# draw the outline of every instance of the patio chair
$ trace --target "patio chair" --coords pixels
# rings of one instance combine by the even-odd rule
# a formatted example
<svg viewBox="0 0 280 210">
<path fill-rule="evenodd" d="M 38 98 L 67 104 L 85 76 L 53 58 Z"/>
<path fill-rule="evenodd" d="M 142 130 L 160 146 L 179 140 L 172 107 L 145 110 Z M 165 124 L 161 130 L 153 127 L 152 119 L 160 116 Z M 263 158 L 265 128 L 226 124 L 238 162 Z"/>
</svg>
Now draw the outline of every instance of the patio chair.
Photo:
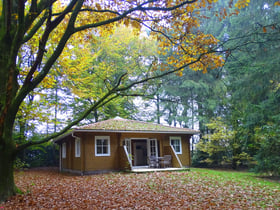
<svg viewBox="0 0 280 210">
<path fill-rule="evenodd" d="M 159 167 L 159 163 L 157 157 L 155 156 L 149 156 L 148 158 L 148 162 L 149 168 L 158 168 Z"/>
<path fill-rule="evenodd" d="M 171 164 L 171 162 L 172 156 L 170 155 L 164 155 L 162 161 L 161 159 L 161 164 L 164 168 L 173 166 Z"/>
</svg>

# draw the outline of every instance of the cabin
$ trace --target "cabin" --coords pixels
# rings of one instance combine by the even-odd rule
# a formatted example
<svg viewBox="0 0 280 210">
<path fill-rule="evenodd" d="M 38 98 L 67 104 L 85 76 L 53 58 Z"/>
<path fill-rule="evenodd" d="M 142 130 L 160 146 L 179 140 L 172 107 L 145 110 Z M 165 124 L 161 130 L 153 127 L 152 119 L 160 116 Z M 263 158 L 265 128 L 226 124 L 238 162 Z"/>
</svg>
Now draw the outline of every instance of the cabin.
<svg viewBox="0 0 280 210">
<path fill-rule="evenodd" d="M 186 128 L 173 127 L 157 124 L 119 118 L 115 118 L 75 128 L 74 130 L 54 140 L 60 146 L 60 163 L 59 167 L 61 172 L 67 172 L 76 173 L 81 175 L 88 174 L 101 173 L 113 171 L 132 170 L 136 168 L 160 168 L 164 167 L 179 168 L 190 167 L 191 162 L 190 151 L 190 139 L 194 134 L 198 134 L 199 131 Z M 169 162 L 164 161 L 168 156 Z"/>
</svg>

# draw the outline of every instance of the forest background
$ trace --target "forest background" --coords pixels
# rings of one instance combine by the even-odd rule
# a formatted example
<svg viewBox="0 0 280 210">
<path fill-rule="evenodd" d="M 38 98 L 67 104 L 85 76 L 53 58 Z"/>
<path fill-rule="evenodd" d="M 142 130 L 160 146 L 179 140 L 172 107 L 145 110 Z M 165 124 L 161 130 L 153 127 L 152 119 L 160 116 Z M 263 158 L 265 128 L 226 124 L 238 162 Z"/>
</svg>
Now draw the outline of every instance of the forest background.
<svg viewBox="0 0 280 210">
<path fill-rule="evenodd" d="M 89 123 L 116 117 L 134 119 L 183 127 L 196 128 L 200 129 L 201 136 L 192 138 L 192 165 L 200 167 L 215 167 L 250 168 L 257 172 L 276 175 L 280 175 L 280 131 L 279 124 L 280 120 L 279 93 L 280 85 L 279 58 L 280 43 L 279 36 L 279 7 L 275 7 L 275 1 L 258 0 L 252 2 L 237 15 L 232 13 L 230 17 L 214 15 L 216 11 L 225 12 L 220 9 L 228 5 L 227 1 L 217 3 L 209 10 L 200 12 L 206 17 L 198 29 L 219 39 L 219 50 L 223 52 L 223 56 L 226 62 L 223 66 L 206 72 L 194 71 L 190 69 L 154 80 L 138 87 L 136 93 L 126 94 L 98 109 L 86 117 L 82 124 Z M 107 88 L 105 79 L 118 72 L 135 70 L 135 77 L 145 77 L 141 69 L 150 67 L 154 59 L 165 61 L 167 66 L 172 49 L 168 50 L 164 53 L 160 53 L 157 41 L 153 38 L 149 29 L 144 29 L 139 33 L 130 27 L 118 26 L 112 35 L 103 37 L 87 37 L 90 41 L 78 46 L 76 42 L 55 67 L 60 72 L 68 68 L 69 75 L 51 75 L 46 83 L 47 89 L 29 97 L 15 128 L 18 141 L 24 141 L 37 138 L 60 129 L 74 116 L 79 114 L 81 108 L 89 105 Z M 21 151 L 16 161 L 16 167 L 32 167 L 57 165 L 58 157 L 57 147 L 51 142 L 36 146 Z M 99 72 L 94 75 L 95 79 L 93 83 L 93 72 Z"/>
</svg>

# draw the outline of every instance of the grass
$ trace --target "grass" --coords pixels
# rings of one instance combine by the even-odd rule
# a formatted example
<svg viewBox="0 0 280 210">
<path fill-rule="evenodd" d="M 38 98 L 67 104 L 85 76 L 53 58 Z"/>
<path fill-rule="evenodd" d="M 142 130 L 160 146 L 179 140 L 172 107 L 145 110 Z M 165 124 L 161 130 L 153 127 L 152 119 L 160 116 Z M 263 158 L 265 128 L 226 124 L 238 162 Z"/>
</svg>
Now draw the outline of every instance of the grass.
<svg viewBox="0 0 280 210">
<path fill-rule="evenodd" d="M 205 176 L 207 177 L 211 176 L 215 177 L 220 180 L 230 180 L 236 182 L 241 184 L 239 185 L 248 185 L 248 183 L 255 185 L 271 187 L 276 187 L 278 186 L 280 190 L 280 180 L 266 179 L 260 177 L 254 173 L 241 171 L 212 169 L 196 168 L 192 168 L 191 170 L 195 172 L 198 172 L 201 176 Z"/>
</svg>

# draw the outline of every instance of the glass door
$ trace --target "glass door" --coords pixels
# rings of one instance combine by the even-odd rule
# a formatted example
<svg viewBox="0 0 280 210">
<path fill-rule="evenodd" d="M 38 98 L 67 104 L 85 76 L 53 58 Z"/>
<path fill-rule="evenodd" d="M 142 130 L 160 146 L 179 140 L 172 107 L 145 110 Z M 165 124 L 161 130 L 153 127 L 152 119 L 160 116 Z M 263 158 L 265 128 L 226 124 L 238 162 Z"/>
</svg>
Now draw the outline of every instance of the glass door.
<svg viewBox="0 0 280 210">
<path fill-rule="evenodd" d="M 158 150 L 157 139 L 148 139 L 147 143 L 148 145 L 147 144 L 148 150 L 148 156 L 153 156 L 158 157 Z"/>
</svg>

